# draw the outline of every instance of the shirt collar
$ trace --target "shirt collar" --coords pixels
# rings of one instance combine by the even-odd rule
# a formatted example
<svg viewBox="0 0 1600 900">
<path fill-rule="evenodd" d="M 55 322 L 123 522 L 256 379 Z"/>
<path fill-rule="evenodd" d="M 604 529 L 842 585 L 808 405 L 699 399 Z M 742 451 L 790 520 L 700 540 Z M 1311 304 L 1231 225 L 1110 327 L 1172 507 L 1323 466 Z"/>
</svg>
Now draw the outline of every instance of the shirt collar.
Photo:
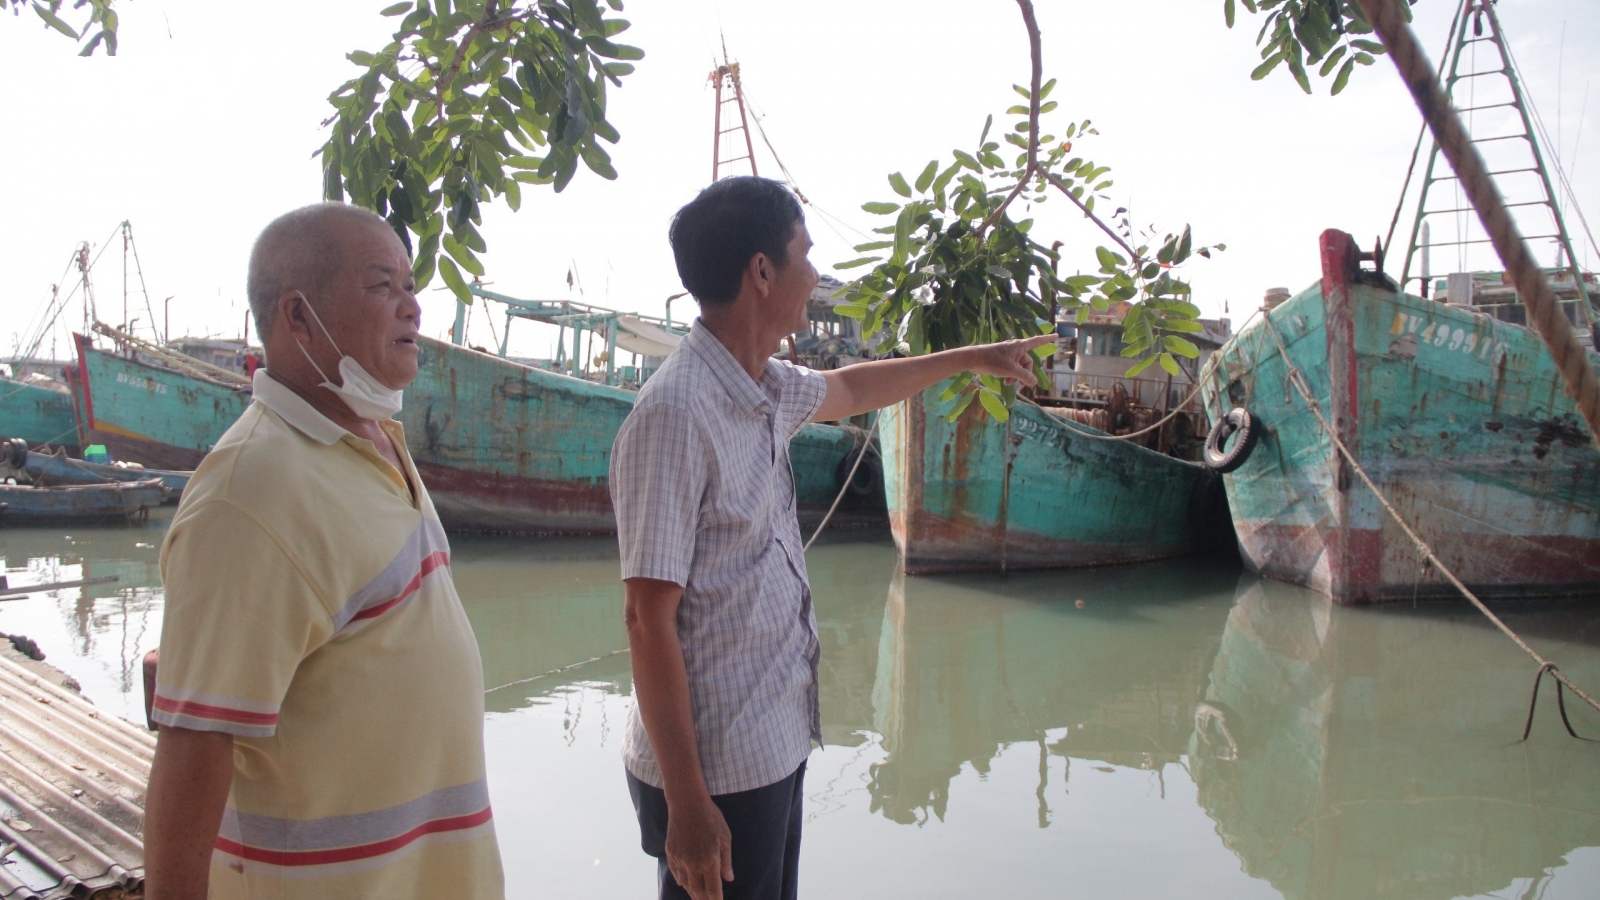
<svg viewBox="0 0 1600 900">
<path fill-rule="evenodd" d="M 260 402 L 290 425 L 311 439 L 330 446 L 338 442 L 349 432 L 318 411 L 310 404 L 291 389 L 270 376 L 265 368 L 257 368 L 252 379 L 252 389 L 253 399 Z"/>
<path fill-rule="evenodd" d="M 742 412 L 750 415 L 763 414 L 771 408 L 772 398 L 749 375 L 716 336 L 697 318 L 684 340 L 685 344 L 703 360 Z"/>
</svg>

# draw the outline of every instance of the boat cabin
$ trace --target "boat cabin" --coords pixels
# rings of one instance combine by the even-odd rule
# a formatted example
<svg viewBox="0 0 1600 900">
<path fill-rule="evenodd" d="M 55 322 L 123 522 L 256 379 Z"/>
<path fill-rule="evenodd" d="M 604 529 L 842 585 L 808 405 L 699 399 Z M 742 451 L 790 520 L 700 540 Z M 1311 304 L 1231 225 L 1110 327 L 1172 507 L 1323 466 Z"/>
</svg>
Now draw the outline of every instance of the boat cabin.
<svg viewBox="0 0 1600 900">
<path fill-rule="evenodd" d="M 1469 308 L 1501 321 L 1523 326 L 1528 325 L 1526 309 L 1506 273 L 1499 271 L 1477 271 L 1451 274 L 1433 281 L 1430 299 L 1456 306 Z M 1570 266 L 1543 270 L 1556 298 L 1582 344 L 1593 349 L 1597 343 L 1597 316 L 1592 312 L 1586 316 L 1583 304 L 1586 298 L 1592 305 L 1600 291 L 1600 279 L 1592 272 L 1582 272 L 1582 292 Z"/>
</svg>

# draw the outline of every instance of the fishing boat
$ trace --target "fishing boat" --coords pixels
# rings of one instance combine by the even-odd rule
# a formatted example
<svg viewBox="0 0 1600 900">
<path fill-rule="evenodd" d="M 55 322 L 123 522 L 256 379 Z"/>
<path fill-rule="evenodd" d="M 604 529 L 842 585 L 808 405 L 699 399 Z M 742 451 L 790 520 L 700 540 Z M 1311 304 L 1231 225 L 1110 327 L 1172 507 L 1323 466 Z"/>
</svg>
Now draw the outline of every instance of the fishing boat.
<svg viewBox="0 0 1600 900">
<path fill-rule="evenodd" d="M 21 438 L 32 447 L 57 446 L 77 451 L 78 437 L 74 416 L 71 390 L 63 383 L 36 372 L 23 377 L 9 377 L 9 373 L 0 373 L 0 435 Z"/>
<path fill-rule="evenodd" d="M 423 338 L 417 378 L 409 388 L 399 421 L 406 427 L 413 456 L 446 527 L 456 531 L 567 534 L 608 534 L 616 529 L 607 480 L 611 445 L 636 396 L 628 381 L 649 375 L 613 365 L 595 374 L 558 360 L 572 375 L 537 367 L 464 346 Z M 243 379 L 167 348 L 154 347 L 104 325 L 131 352 L 97 350 L 88 338 L 78 335 L 80 408 L 87 438 L 107 446 L 114 458 L 156 469 L 193 467 L 247 407 L 251 396 Z M 865 432 L 837 425 L 806 425 L 790 447 L 802 523 L 819 522 L 839 494 L 847 458 L 862 445 Z M 860 498 L 858 489 L 834 520 L 849 526 L 882 522 L 882 506 Z M 872 489 L 871 469 L 853 480 Z M 579 345 L 579 326 L 569 319 L 575 350 Z M 623 329 L 601 333 L 609 343 Z M 638 318 L 606 310 L 609 318 Z M 646 340 L 631 332 L 621 341 Z M 563 305 L 561 316 L 580 315 Z"/>
<path fill-rule="evenodd" d="M 970 404 L 953 423 L 945 419 L 958 400 L 942 398 L 943 385 L 883 410 L 878 423 L 891 530 L 901 554 L 901 569 L 910 574 L 1106 565 L 1177 556 L 1198 550 L 1215 534 L 1227 528 L 1226 515 L 1219 516 L 1220 491 L 1204 466 L 1116 437 L 1068 416 L 1069 411 L 1018 402 L 1005 422 L 994 421 L 978 404 Z"/>
<path fill-rule="evenodd" d="M 1236 407 L 1247 411 L 1258 435 L 1254 446 L 1223 479 L 1245 563 L 1255 573 L 1309 586 L 1345 604 L 1453 592 L 1439 572 L 1421 563 L 1398 526 L 1351 470 L 1289 379 L 1297 370 L 1353 455 L 1416 531 L 1466 584 L 1485 595 L 1585 592 L 1600 588 L 1600 458 L 1544 345 L 1531 330 L 1475 309 L 1403 293 L 1389 277 L 1359 266 L 1361 254 L 1348 234 L 1330 230 L 1321 239 L 1324 269 L 1321 281 L 1272 309 L 1225 347 L 1203 394 L 1208 409 L 1218 419 Z M 1571 313 L 1581 293 L 1571 280 L 1554 282 Z"/>
<path fill-rule="evenodd" d="M 1014 406 L 1005 422 L 993 420 L 978 404 L 971 404 L 952 422 L 946 419 L 958 401 L 941 385 L 883 411 L 879 424 L 890 522 L 904 571 L 912 574 L 1108 565 L 1178 556 L 1207 547 L 1232 545 L 1219 482 L 1197 462 L 1205 418 L 1195 399 L 1194 380 L 1231 333 L 1229 320 L 1202 320 L 1203 331 L 1193 336 L 1202 353 L 1175 377 L 1161 380 L 1125 376 L 1129 361 L 1122 356 L 1121 321 L 1129 306 L 1125 304 L 1057 329 L 1066 340 L 1059 359 L 1047 360 L 1048 385 Z"/>
<path fill-rule="evenodd" d="M 1322 280 L 1294 296 L 1270 296 L 1262 317 L 1225 347 L 1204 392 L 1208 413 L 1246 427 L 1226 454 L 1224 480 L 1244 561 L 1256 573 L 1309 586 L 1344 604 L 1453 593 L 1442 573 L 1418 559 L 1413 543 L 1343 458 L 1290 379 L 1299 376 L 1354 459 L 1444 565 L 1477 592 L 1493 595 L 1585 593 L 1600 589 L 1600 456 L 1541 338 L 1525 325 L 1524 308 L 1503 272 L 1473 270 L 1488 242 L 1454 197 L 1454 177 L 1439 166 L 1435 147 L 1420 185 L 1410 242 L 1398 282 L 1383 273 L 1384 247 L 1363 253 L 1348 234 L 1332 229 L 1321 235 Z M 1511 99 L 1497 105 L 1500 122 L 1480 113 L 1472 138 L 1504 179 L 1496 183 L 1536 255 L 1546 252 L 1544 275 L 1592 366 L 1600 363 L 1593 351 L 1599 283 L 1579 267 L 1513 61 L 1492 4 L 1471 1 L 1458 14 L 1445 67 L 1447 91 L 1461 83 Z M 1452 239 L 1429 239 L 1432 220 L 1453 215 Z M 1428 270 L 1443 255 L 1458 268 L 1438 278 Z M 1403 289 L 1418 280 L 1421 295 Z"/>
<path fill-rule="evenodd" d="M 0 484 L 0 525 L 84 524 L 117 521 L 143 520 L 151 509 L 166 501 L 167 491 L 158 477 L 139 481 L 56 487 L 12 484 Z"/>
<path fill-rule="evenodd" d="M 152 469 L 133 464 L 102 464 L 69 457 L 64 452 L 44 453 L 34 451 L 28 453 L 21 468 L 37 486 L 92 485 L 113 482 L 130 482 L 156 478 L 168 489 L 170 503 L 177 503 L 194 472 Z"/>
<path fill-rule="evenodd" d="M 133 337 L 109 326 L 97 325 L 97 330 L 116 341 L 117 350 L 98 349 L 89 335 L 74 335 L 79 359 L 71 374 L 78 399 L 78 423 L 84 444 L 104 444 L 113 459 L 165 470 L 192 471 L 230 425 L 242 415 L 250 401 L 247 377 Z"/>
<path fill-rule="evenodd" d="M 526 533 L 611 533 L 616 527 L 607 482 L 612 444 L 637 395 L 633 390 L 550 371 L 442 341 L 421 338 L 418 377 L 407 390 L 405 408 L 398 418 L 406 428 L 414 459 L 446 527 L 455 530 Z M 837 426 L 814 424 L 805 426 L 790 445 L 800 519 L 809 525 L 821 520 L 840 491 L 841 464 L 861 443 L 855 431 Z M 846 523 L 881 522 L 882 509 L 857 504 L 843 514 Z"/>
</svg>

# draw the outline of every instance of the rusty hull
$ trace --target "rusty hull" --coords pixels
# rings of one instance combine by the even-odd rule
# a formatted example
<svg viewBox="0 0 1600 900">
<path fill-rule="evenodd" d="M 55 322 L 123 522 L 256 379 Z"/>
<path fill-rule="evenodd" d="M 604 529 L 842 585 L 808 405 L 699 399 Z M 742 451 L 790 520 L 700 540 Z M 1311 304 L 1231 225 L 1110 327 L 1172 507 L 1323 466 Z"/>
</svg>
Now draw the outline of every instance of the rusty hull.
<svg viewBox="0 0 1600 900">
<path fill-rule="evenodd" d="M 892 533 L 901 552 L 902 570 L 912 574 L 1089 566 L 1134 562 L 1182 555 L 1201 548 L 1205 525 L 1200 515 L 1207 477 L 1200 467 L 1126 442 L 1093 439 L 1094 429 L 1053 417 L 1036 407 L 1017 403 L 1007 423 L 995 422 L 975 403 L 952 424 L 943 419 L 954 402 L 939 400 L 942 385 L 884 411 L 880 424 Z"/>
<path fill-rule="evenodd" d="M 1350 236 L 1333 230 L 1323 234 L 1323 280 L 1267 314 L 1342 440 L 1396 508 L 1465 583 L 1489 595 L 1576 594 L 1600 591 L 1600 460 L 1540 339 L 1528 329 L 1458 307 L 1399 293 L 1380 276 L 1359 270 Z M 1249 568 L 1268 577 L 1305 584 L 1344 604 L 1454 593 L 1446 581 L 1420 558 L 1402 531 L 1345 463 L 1288 379 L 1288 369 L 1271 336 L 1259 322 L 1223 348 L 1217 375 L 1203 387 L 1212 419 L 1233 405 L 1247 407 L 1263 424 L 1261 440 L 1245 465 L 1224 478 L 1243 556 Z"/>
</svg>

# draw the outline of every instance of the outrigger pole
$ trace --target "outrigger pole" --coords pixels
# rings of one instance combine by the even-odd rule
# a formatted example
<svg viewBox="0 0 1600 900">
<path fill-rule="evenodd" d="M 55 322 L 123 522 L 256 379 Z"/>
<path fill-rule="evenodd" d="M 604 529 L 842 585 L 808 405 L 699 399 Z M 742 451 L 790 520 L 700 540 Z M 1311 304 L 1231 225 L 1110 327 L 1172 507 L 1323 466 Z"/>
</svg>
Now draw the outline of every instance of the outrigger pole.
<svg viewBox="0 0 1600 900">
<path fill-rule="evenodd" d="M 1477 150 L 1404 16 L 1396 7 L 1396 0 L 1359 0 L 1360 8 L 1377 31 L 1412 94 L 1439 147 L 1449 161 L 1528 312 L 1528 320 L 1546 344 L 1578 410 L 1589 427 L 1592 439 L 1600 448 L 1600 380 L 1554 296 L 1553 291 L 1512 218 L 1481 154 Z"/>
</svg>

